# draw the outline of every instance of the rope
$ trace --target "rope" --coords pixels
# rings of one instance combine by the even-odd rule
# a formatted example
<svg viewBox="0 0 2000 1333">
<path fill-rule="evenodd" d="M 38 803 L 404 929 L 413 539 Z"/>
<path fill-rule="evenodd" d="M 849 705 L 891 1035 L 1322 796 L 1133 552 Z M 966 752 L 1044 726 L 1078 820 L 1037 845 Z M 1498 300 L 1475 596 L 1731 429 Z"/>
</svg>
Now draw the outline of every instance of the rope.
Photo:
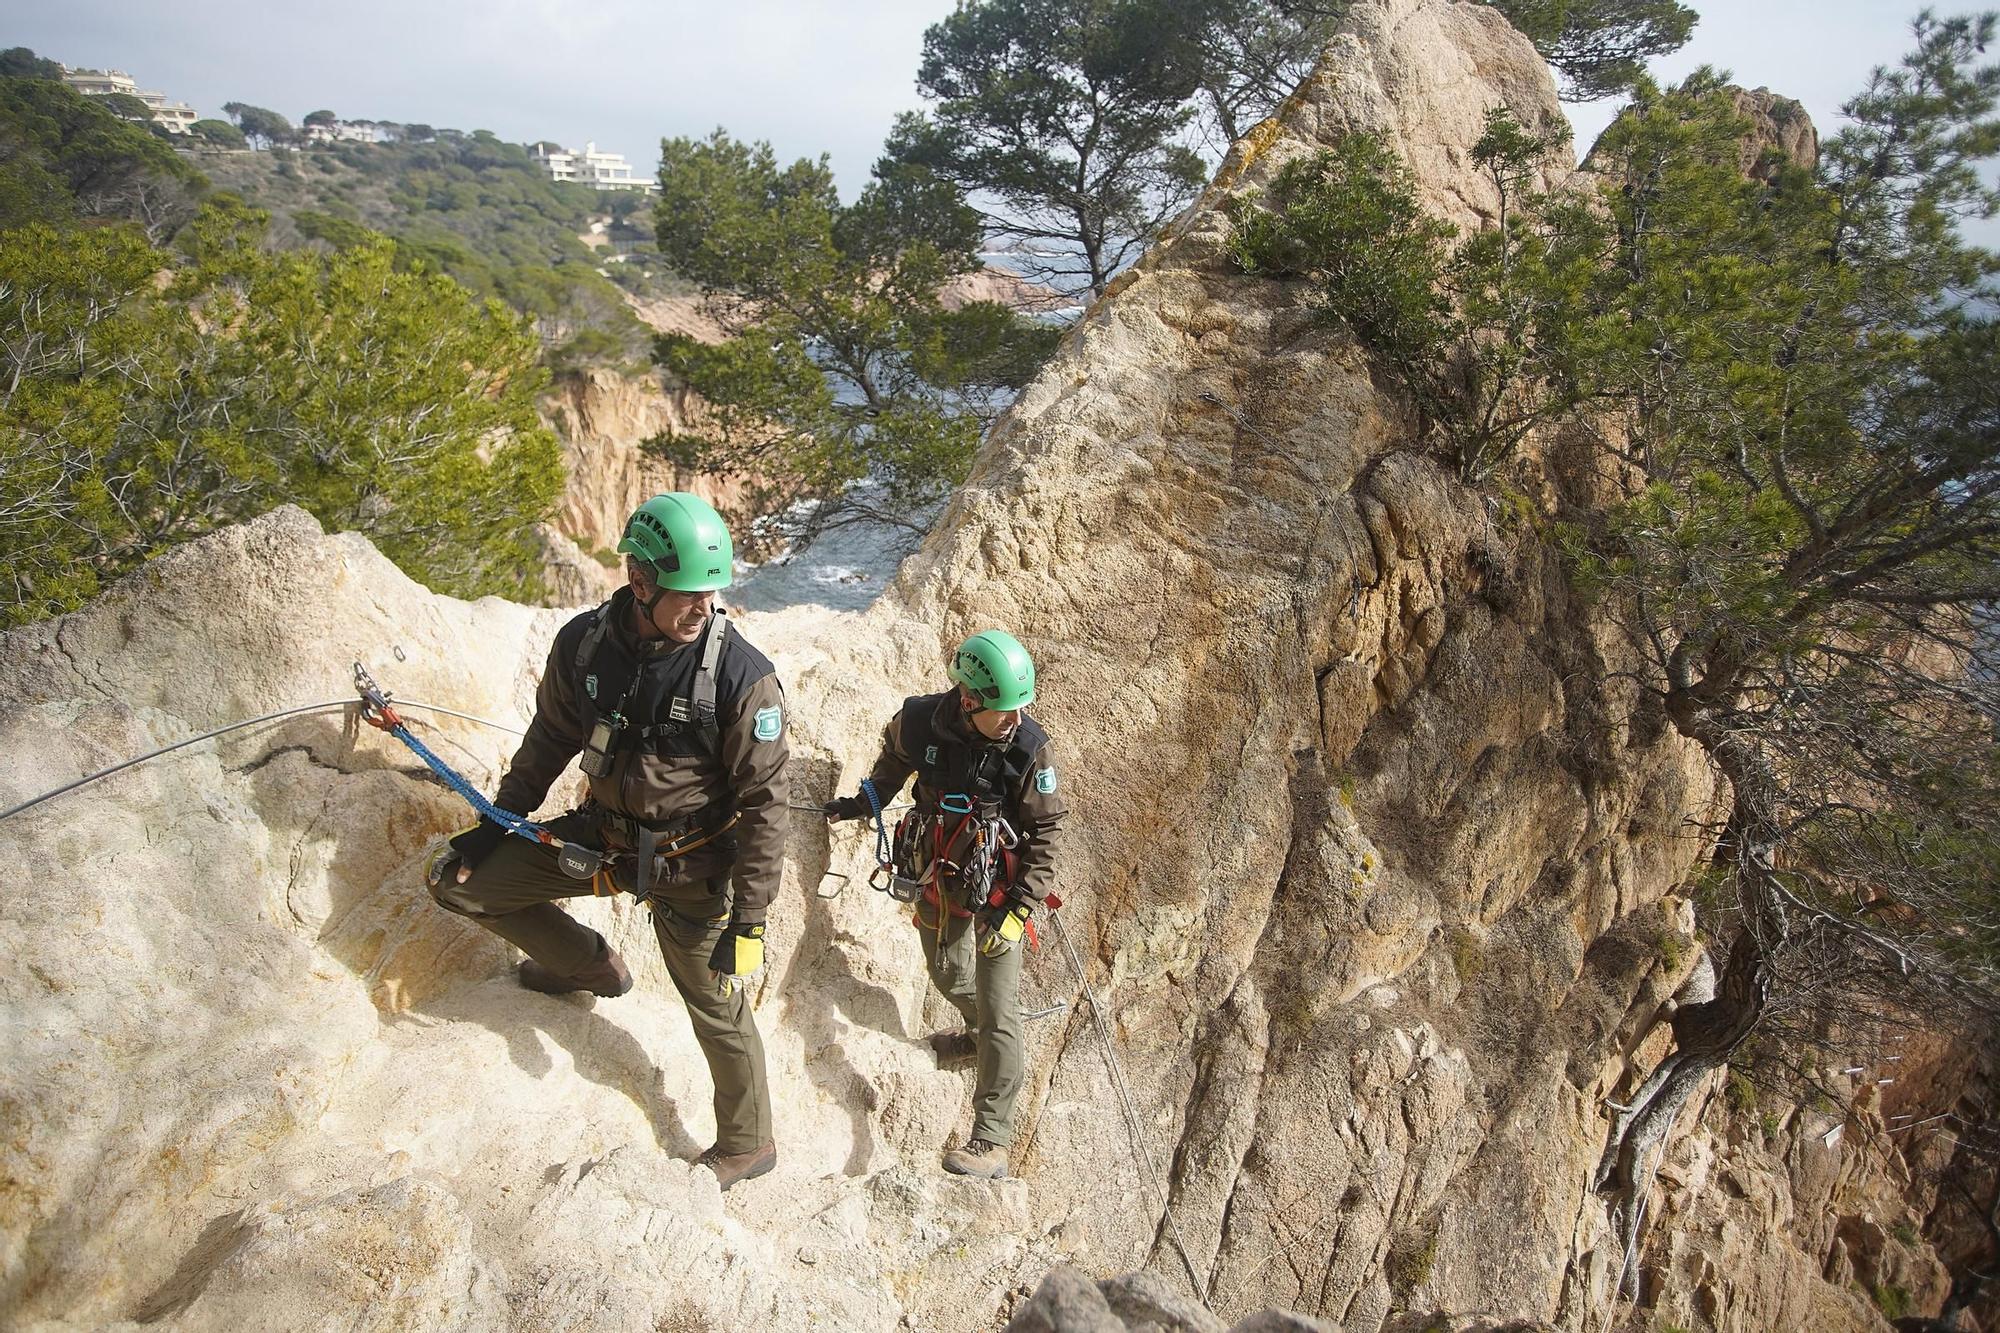
<svg viewBox="0 0 2000 1333">
<path fill-rule="evenodd" d="M 469 803 L 482 817 L 491 821 L 510 833 L 538 843 L 554 844 L 555 840 L 543 827 L 522 816 L 496 806 L 459 774 L 412 735 L 405 725 L 399 723 L 388 730 L 401 740 L 450 788 Z"/>
<path fill-rule="evenodd" d="M 871 808 L 876 847 L 875 856 L 878 866 L 888 866 L 892 864 L 890 845 L 883 817 L 883 807 L 872 779 L 865 778 L 860 781 L 860 789 Z"/>
<path fill-rule="evenodd" d="M 1050 910 L 1049 917 L 1067 959 L 1089 1004 L 1094 1024 L 1103 1046 L 1107 1063 L 1120 1098 L 1135 1147 L 1144 1164 L 1147 1183 L 1152 1186 L 1169 1228 L 1171 1241 L 1185 1268 L 1195 1295 L 1206 1306 L 1208 1295 L 1185 1246 L 1174 1211 L 1163 1187 L 1156 1182 L 1160 1174 L 1147 1144 L 1135 1104 L 1120 1067 L 1102 1011 L 1064 926 L 1059 910 Z"/>
<path fill-rule="evenodd" d="M 197 743 L 268 722 L 305 714 L 360 707 L 359 701 L 349 698 L 281 710 L 224 726 L 173 743 L 86 775 L 0 812 L 1 821 L 44 802 L 116 773 Z M 516 728 L 437 705 L 413 701 L 399 701 L 399 707 L 413 707 L 456 717 L 520 735 L 525 733 Z"/>
</svg>

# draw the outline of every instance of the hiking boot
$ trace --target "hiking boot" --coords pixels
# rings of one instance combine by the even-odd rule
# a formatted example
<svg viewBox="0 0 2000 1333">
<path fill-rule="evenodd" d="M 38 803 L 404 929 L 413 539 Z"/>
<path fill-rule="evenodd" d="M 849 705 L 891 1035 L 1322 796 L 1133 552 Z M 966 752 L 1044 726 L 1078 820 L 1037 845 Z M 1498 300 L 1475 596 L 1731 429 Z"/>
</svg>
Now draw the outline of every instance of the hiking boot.
<svg viewBox="0 0 2000 1333">
<path fill-rule="evenodd" d="M 696 1157 L 694 1165 L 709 1168 L 715 1175 L 721 1190 L 728 1191 L 735 1183 L 763 1175 L 774 1169 L 777 1158 L 774 1141 L 767 1141 L 758 1147 L 745 1152 L 732 1154 L 722 1152 L 719 1145 L 712 1146 Z"/>
<path fill-rule="evenodd" d="M 940 1066 L 961 1062 L 975 1058 L 977 1054 L 977 1038 L 975 1033 L 966 1027 L 956 1027 L 933 1033 L 928 1040 Z"/>
<path fill-rule="evenodd" d="M 945 1170 L 954 1174 L 995 1179 L 1006 1178 L 1008 1163 L 1008 1149 L 974 1137 L 964 1147 L 948 1150 L 943 1154 L 942 1163 Z"/>
<path fill-rule="evenodd" d="M 518 978 L 521 985 L 529 989 L 548 994 L 562 994 L 585 991 L 607 998 L 620 996 L 632 989 L 633 981 L 630 973 L 617 952 L 601 941 L 599 958 L 578 972 L 568 976 L 559 976 L 532 959 L 526 959 L 519 965 Z"/>
</svg>

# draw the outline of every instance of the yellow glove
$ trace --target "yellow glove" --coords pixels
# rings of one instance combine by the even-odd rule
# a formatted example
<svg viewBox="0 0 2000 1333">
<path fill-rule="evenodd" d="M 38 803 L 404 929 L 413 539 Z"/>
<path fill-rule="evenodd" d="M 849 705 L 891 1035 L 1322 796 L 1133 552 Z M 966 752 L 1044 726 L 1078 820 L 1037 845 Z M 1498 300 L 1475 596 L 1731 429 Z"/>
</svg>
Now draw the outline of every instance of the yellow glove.
<svg viewBox="0 0 2000 1333">
<path fill-rule="evenodd" d="M 758 971 L 763 966 L 763 939 L 766 927 L 763 923 L 743 924 L 731 922 L 720 935 L 709 959 L 710 969 L 720 975 L 746 977 Z"/>
<path fill-rule="evenodd" d="M 989 958 L 1002 956 L 1012 949 L 1021 938 L 1031 909 L 1027 902 L 1021 901 L 1013 904 L 987 927 L 980 941 L 979 948 L 981 954 Z"/>
</svg>

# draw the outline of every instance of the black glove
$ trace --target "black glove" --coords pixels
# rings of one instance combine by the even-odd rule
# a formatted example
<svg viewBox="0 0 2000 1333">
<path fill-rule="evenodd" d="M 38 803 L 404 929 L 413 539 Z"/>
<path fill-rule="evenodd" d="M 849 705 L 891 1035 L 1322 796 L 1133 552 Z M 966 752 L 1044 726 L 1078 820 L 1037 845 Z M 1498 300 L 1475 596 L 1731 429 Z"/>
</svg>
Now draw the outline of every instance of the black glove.
<svg viewBox="0 0 2000 1333">
<path fill-rule="evenodd" d="M 723 977 L 747 977 L 763 966 L 763 940 L 766 928 L 764 923 L 739 923 L 732 920 L 719 936 L 710 957 L 709 964 L 711 971 Z"/>
<path fill-rule="evenodd" d="M 982 908 L 976 920 L 979 953 L 988 957 L 999 957 L 1010 951 L 1023 935 L 1033 906 L 1032 900 L 1025 898 L 1009 898 L 999 905 Z"/>
<path fill-rule="evenodd" d="M 823 804 L 821 808 L 829 822 L 865 819 L 872 817 L 873 809 L 863 795 L 857 795 L 834 799 Z"/>
<path fill-rule="evenodd" d="M 469 869 L 474 869 L 502 843 L 507 835 L 506 830 L 496 822 L 482 817 L 478 824 L 452 837 L 449 842 L 458 859 Z"/>
</svg>

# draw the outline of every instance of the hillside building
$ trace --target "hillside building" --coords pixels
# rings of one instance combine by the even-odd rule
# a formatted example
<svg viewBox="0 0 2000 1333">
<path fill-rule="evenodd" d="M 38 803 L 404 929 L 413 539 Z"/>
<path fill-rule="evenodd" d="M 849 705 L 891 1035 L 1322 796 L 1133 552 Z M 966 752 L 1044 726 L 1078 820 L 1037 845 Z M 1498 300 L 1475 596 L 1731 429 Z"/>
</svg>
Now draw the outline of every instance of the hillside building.
<svg viewBox="0 0 2000 1333">
<path fill-rule="evenodd" d="M 152 112 L 153 121 L 171 134 L 185 135 L 200 116 L 188 103 L 170 100 L 164 92 L 139 89 L 130 74 L 117 70 L 73 69 L 64 65 L 64 83 L 85 96 L 104 96 L 120 93 L 137 98 Z"/>
<path fill-rule="evenodd" d="M 342 142 L 380 143 L 389 141 L 394 137 L 374 121 L 343 122 L 337 120 L 329 125 L 309 125 L 303 127 L 302 134 L 307 143 L 328 144 Z"/>
<path fill-rule="evenodd" d="M 638 190 L 651 193 L 659 189 L 656 181 L 634 175 L 632 166 L 623 154 L 600 152 L 592 141 L 581 151 L 545 142 L 534 144 L 530 150 L 531 154 L 549 173 L 551 180 L 587 184 L 599 190 Z"/>
</svg>

